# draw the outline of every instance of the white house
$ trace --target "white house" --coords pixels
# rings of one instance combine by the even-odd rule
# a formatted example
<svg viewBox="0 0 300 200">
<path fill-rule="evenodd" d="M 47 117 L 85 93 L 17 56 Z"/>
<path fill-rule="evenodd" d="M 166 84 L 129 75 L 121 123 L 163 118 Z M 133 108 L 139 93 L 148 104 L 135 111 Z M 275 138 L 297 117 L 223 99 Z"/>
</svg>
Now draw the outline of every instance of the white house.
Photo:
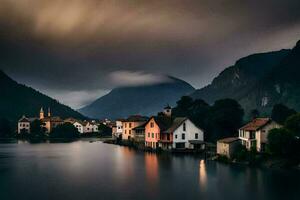
<svg viewBox="0 0 300 200">
<path fill-rule="evenodd" d="M 270 130 L 275 128 L 279 128 L 282 126 L 280 125 L 269 118 L 256 118 L 241 128 L 239 130 L 239 138 L 244 146 L 249 150 L 253 148 L 257 150 L 257 152 L 264 152 L 265 150 L 266 145 L 268 142 L 267 138 Z"/>
<path fill-rule="evenodd" d="M 18 133 L 21 134 L 19 133 L 23 133 L 27 132 L 25 133 L 30 133 L 30 125 L 31 121 L 29 120 L 30 119 L 24 116 L 22 116 L 22 117 L 18 122 Z"/>
<path fill-rule="evenodd" d="M 204 134 L 203 130 L 197 127 L 192 121 L 187 118 L 183 118 L 181 117 L 179 118 L 175 118 L 172 124 L 164 133 L 168 133 L 173 136 L 172 147 L 174 149 L 202 149 L 205 147 L 204 144 Z"/>
<path fill-rule="evenodd" d="M 73 123 L 73 126 L 77 128 L 79 133 L 83 134 L 84 132 L 84 127 L 82 123 L 78 121 L 77 121 Z"/>
<path fill-rule="evenodd" d="M 83 133 L 94 133 L 99 131 L 98 129 L 98 125 L 96 123 L 92 122 L 84 121 L 83 124 Z"/>
<path fill-rule="evenodd" d="M 120 138 L 122 134 L 123 131 L 122 120 L 116 120 L 114 127 L 113 125 L 112 137 L 115 138 Z"/>
</svg>

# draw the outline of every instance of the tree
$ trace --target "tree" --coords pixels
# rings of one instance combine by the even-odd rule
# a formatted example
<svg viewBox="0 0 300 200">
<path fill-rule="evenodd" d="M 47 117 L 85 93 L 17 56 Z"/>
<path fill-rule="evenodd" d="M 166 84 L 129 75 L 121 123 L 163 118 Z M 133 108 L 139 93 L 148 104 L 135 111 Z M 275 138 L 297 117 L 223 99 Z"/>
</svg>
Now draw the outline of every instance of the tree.
<svg viewBox="0 0 300 200">
<path fill-rule="evenodd" d="M 6 120 L 8 119 L 1 118 L 0 121 L 0 138 L 5 137 L 11 137 L 13 136 L 13 132 L 11 126 L 10 121 Z"/>
<path fill-rule="evenodd" d="M 190 108 L 191 108 L 193 103 L 193 99 L 191 97 L 187 96 L 182 96 L 180 100 L 178 102 L 177 100 L 177 105 L 173 110 L 173 115 L 179 117 L 183 117 L 187 116 L 188 112 L 189 114 Z"/>
<path fill-rule="evenodd" d="M 100 124 L 98 127 L 99 132 L 101 135 L 102 136 L 111 136 L 112 134 L 112 128 L 109 127 L 103 124 Z"/>
<path fill-rule="evenodd" d="M 285 128 L 282 128 L 278 129 L 271 129 L 268 135 L 268 149 L 270 152 L 271 153 L 275 155 L 286 156 L 292 156 L 296 150 L 295 141 L 296 140 L 294 135 L 292 132 Z"/>
<path fill-rule="evenodd" d="M 70 123 L 66 123 L 59 125 L 53 129 L 50 135 L 51 138 L 70 138 L 68 139 L 78 138 L 80 135 L 77 128 L 75 127 Z"/>
<path fill-rule="evenodd" d="M 277 122 L 277 123 L 284 124 L 284 123 L 288 117 L 294 114 L 296 114 L 296 111 L 293 109 L 291 109 L 286 106 L 282 104 L 275 104 L 277 105 L 273 105 L 275 106 L 273 107 L 271 116 L 273 120 Z"/>
<path fill-rule="evenodd" d="M 34 120 L 30 125 L 30 132 L 29 136 L 32 137 L 37 138 L 41 138 L 45 137 L 46 129 L 44 126 L 44 125 L 41 121 L 37 119 L 38 120 Z"/>
<path fill-rule="evenodd" d="M 243 122 L 243 119 L 244 111 L 238 102 L 232 99 L 223 99 L 215 102 L 213 106 L 210 108 L 206 123 L 207 125 L 208 133 L 207 138 L 212 141 L 225 137 L 228 137 L 238 133 L 237 132 L 238 128 L 240 128 Z"/>
<path fill-rule="evenodd" d="M 295 114 L 289 117 L 286 121 L 284 125 L 286 129 L 287 129 L 295 134 L 295 135 L 300 136 L 300 113 L 296 113 L 298 114 Z"/>
<path fill-rule="evenodd" d="M 254 109 L 250 111 L 250 115 L 251 119 L 253 119 L 258 118 L 260 114 L 258 110 L 256 109 Z"/>
</svg>

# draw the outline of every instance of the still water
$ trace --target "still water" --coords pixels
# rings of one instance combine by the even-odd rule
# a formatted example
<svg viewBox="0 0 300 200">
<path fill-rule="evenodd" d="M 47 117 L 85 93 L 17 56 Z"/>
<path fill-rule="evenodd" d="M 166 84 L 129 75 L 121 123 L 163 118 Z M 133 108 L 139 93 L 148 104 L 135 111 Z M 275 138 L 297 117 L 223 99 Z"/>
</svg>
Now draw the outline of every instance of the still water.
<svg viewBox="0 0 300 200">
<path fill-rule="evenodd" d="M 300 174 L 296 171 L 276 171 L 256 169 L 240 166 L 231 166 L 214 162 L 205 162 L 199 157 L 192 156 L 160 155 L 140 152 L 124 147 L 107 144 L 100 142 L 77 141 L 70 143 L 52 143 L 30 144 L 25 143 L 13 144 L 0 144 L 0 200 L 20 199 L 24 200 L 47 199 L 81 200 L 92 199 L 140 199 L 144 200 L 171 199 L 251 199 L 300 199 Z"/>
</svg>

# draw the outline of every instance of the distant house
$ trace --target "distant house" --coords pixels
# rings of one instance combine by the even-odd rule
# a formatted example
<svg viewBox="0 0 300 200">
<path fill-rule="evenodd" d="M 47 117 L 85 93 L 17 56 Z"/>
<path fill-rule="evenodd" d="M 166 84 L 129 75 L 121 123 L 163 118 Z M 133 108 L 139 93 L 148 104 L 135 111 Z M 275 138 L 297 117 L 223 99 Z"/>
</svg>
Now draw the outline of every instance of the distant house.
<svg viewBox="0 0 300 200">
<path fill-rule="evenodd" d="M 83 134 L 84 128 L 83 122 L 79 120 L 72 118 L 68 118 L 64 120 L 64 123 L 71 123 L 76 129 L 77 127 L 78 132 L 81 134 Z"/>
<path fill-rule="evenodd" d="M 225 157 L 231 158 L 236 151 L 238 147 L 241 143 L 240 139 L 237 137 L 228 137 L 230 138 L 225 138 L 217 141 L 217 154 L 220 155 L 227 156 Z"/>
<path fill-rule="evenodd" d="M 83 134 L 88 133 L 94 133 L 99 132 L 98 127 L 98 125 L 94 122 L 85 121 L 82 123 L 83 127 Z"/>
<path fill-rule="evenodd" d="M 46 133 L 51 133 L 52 130 L 59 125 L 63 124 L 65 122 L 59 117 L 53 117 L 51 116 L 50 107 L 48 110 L 48 114 L 46 118 L 44 114 L 43 108 L 41 108 L 40 113 L 40 120 L 43 124 L 43 125 L 46 129 Z"/>
<path fill-rule="evenodd" d="M 115 138 L 121 138 L 123 130 L 123 127 L 122 122 L 125 120 L 121 119 L 117 119 L 119 120 L 116 120 L 114 125 L 112 127 L 112 137 Z"/>
<path fill-rule="evenodd" d="M 122 140 L 127 140 L 134 139 L 133 129 L 144 124 L 148 119 L 148 118 L 143 116 L 137 115 L 133 115 L 126 119 L 122 122 Z"/>
<path fill-rule="evenodd" d="M 18 131 L 17 129 L 18 134 L 23 133 L 30 133 L 31 129 L 31 122 L 32 122 L 36 119 L 38 118 L 27 118 L 24 114 L 21 119 L 18 122 Z"/>
<path fill-rule="evenodd" d="M 268 142 L 267 138 L 270 130 L 275 128 L 279 128 L 282 126 L 277 123 L 269 118 L 256 118 L 239 129 L 239 138 L 244 146 L 249 150 L 253 148 L 257 150 L 257 152 L 264 152 L 265 150 L 266 145 Z"/>
</svg>

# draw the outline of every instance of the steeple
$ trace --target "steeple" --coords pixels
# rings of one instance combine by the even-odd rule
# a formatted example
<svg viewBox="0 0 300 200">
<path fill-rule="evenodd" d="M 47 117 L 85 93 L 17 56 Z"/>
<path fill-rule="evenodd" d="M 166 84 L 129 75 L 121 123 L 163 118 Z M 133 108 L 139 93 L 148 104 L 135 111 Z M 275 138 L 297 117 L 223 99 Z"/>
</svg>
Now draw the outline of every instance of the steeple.
<svg viewBox="0 0 300 200">
<path fill-rule="evenodd" d="M 44 114 L 43 107 L 41 107 L 40 112 L 40 119 L 44 119 Z"/>
<path fill-rule="evenodd" d="M 48 107 L 48 117 L 51 117 L 50 107 Z"/>
<path fill-rule="evenodd" d="M 172 109 L 170 105 L 168 104 L 164 109 L 163 113 L 164 113 L 165 116 L 170 117 L 171 117 L 172 113 Z"/>
</svg>

